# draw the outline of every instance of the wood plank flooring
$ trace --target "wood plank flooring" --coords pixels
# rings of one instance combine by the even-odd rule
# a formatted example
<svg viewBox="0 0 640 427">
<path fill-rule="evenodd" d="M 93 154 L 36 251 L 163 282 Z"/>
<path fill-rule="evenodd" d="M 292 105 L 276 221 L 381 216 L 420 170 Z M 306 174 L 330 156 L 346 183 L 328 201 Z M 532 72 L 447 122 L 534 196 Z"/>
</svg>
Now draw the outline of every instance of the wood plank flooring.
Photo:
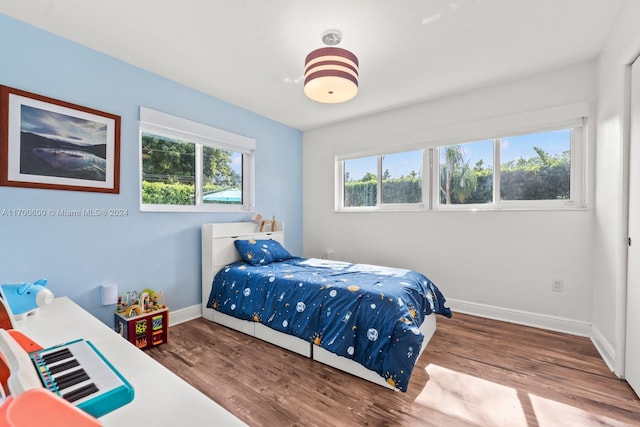
<svg viewBox="0 0 640 427">
<path fill-rule="evenodd" d="M 193 320 L 170 328 L 169 342 L 147 351 L 148 354 L 251 426 L 529 426 L 640 426 L 640 401 L 625 381 L 619 379 L 609 371 L 589 339 L 456 313 L 451 320 L 439 316 L 437 331 L 416 365 L 407 393 L 394 392 L 259 340 L 202 319 Z"/>
</svg>

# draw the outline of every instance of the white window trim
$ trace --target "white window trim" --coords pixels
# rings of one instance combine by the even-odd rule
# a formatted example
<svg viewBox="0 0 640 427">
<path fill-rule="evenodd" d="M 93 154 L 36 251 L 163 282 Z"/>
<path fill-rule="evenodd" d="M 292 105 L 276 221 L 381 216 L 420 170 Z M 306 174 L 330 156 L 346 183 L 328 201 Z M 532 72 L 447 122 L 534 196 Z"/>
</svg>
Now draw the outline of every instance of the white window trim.
<svg viewBox="0 0 640 427">
<path fill-rule="evenodd" d="M 138 156 L 139 154 L 139 199 L 140 211 L 145 212 L 244 212 L 253 211 L 255 204 L 255 179 L 254 175 L 255 165 L 254 152 L 256 148 L 256 139 L 223 130 L 141 106 L 140 111 Z M 243 153 L 243 204 L 239 205 L 198 203 L 186 206 L 180 205 L 144 204 L 142 200 L 142 188 L 141 184 L 143 179 L 142 150 L 142 132 L 155 134 L 196 143 L 196 149 L 201 154 L 196 156 L 196 201 L 199 201 L 201 197 L 202 145 Z"/>
<path fill-rule="evenodd" d="M 588 127 L 589 103 L 583 102 L 522 113 L 428 131 L 432 134 L 433 139 L 425 138 L 426 142 L 409 146 L 391 153 L 421 149 L 425 151 L 423 169 L 423 204 L 385 204 L 369 207 L 343 207 L 344 171 L 344 160 L 384 155 L 390 153 L 370 150 L 363 152 L 339 155 L 335 155 L 335 212 L 373 212 L 396 211 L 467 211 L 526 210 L 583 210 L 587 208 L 586 191 L 586 154 L 588 150 Z M 570 200 L 500 201 L 498 192 L 494 192 L 494 199 L 492 203 L 478 204 L 442 205 L 439 200 L 439 164 L 438 147 L 483 140 L 555 130 L 564 128 L 575 129 L 571 137 L 571 177 Z M 499 188 L 499 175 L 494 173 L 494 188 Z M 495 159 L 499 158 L 499 147 L 494 145 L 494 167 Z"/>
<path fill-rule="evenodd" d="M 387 152 L 369 151 L 346 155 L 337 155 L 334 160 L 335 168 L 335 204 L 334 208 L 336 212 L 353 212 L 390 211 L 421 211 L 427 209 L 430 204 L 424 201 L 430 200 L 429 189 L 425 184 L 425 177 L 429 173 L 428 168 L 428 163 L 424 163 L 425 159 L 429 159 L 430 151 L 423 146 L 411 146 L 401 150 L 389 151 Z M 423 150 L 423 168 L 422 203 L 381 203 L 382 196 L 381 179 L 383 172 L 382 159 L 385 155 L 389 155 L 418 150 Z M 377 181 L 377 204 L 372 206 L 343 207 L 344 195 L 344 161 L 367 157 L 377 157 L 377 175 L 379 179 Z"/>
<path fill-rule="evenodd" d="M 584 153 L 586 142 L 586 118 L 579 118 L 556 123 L 551 126 L 546 126 L 532 131 L 528 128 L 526 132 L 516 132 L 491 138 L 483 138 L 479 140 L 494 139 L 500 139 L 513 136 L 564 129 L 572 129 L 570 145 L 571 158 L 570 183 L 570 198 L 562 200 L 501 200 L 499 191 L 493 191 L 493 203 L 475 204 L 454 204 L 448 205 L 440 203 L 439 192 L 439 163 L 438 148 L 442 146 L 434 147 L 434 164 L 432 174 L 432 190 L 435 194 L 433 210 L 452 211 L 461 211 L 506 210 L 547 210 L 586 209 L 586 204 L 584 194 Z M 494 170 L 499 163 L 500 149 L 499 144 L 494 144 L 494 153 L 493 158 Z M 494 189 L 500 189 L 500 174 L 494 173 L 493 178 Z M 469 143 L 474 141 L 460 141 L 459 144 Z"/>
</svg>

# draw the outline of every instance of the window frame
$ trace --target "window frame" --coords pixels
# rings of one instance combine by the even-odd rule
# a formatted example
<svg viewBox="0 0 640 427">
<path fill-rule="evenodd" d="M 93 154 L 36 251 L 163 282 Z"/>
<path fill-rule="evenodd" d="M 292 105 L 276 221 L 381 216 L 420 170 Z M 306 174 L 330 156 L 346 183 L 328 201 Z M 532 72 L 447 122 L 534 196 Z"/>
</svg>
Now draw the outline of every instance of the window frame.
<svg viewBox="0 0 640 427">
<path fill-rule="evenodd" d="M 586 207 L 584 195 L 584 182 L 582 178 L 584 174 L 584 158 L 586 118 L 581 118 L 542 128 L 538 128 L 524 132 L 511 132 L 507 135 L 481 138 L 487 140 L 493 139 L 493 163 L 494 167 L 493 180 L 493 200 L 489 203 L 465 204 L 441 204 L 440 199 L 439 176 L 439 149 L 446 146 L 469 143 L 474 143 L 472 140 L 446 144 L 433 147 L 434 153 L 432 174 L 433 210 L 451 211 L 464 210 L 551 210 L 578 209 Z M 571 129 L 570 148 L 570 199 L 548 200 L 502 200 L 500 191 L 501 169 L 500 151 L 502 140 L 510 137 L 555 131 L 566 129 Z"/>
<path fill-rule="evenodd" d="M 432 139 L 425 137 L 425 142 L 408 146 L 392 151 L 377 151 L 371 150 L 348 154 L 339 154 L 334 156 L 335 173 L 334 212 L 434 211 L 489 211 L 512 210 L 583 210 L 587 208 L 587 155 L 589 142 L 589 105 L 585 103 L 576 103 L 465 124 L 430 131 L 436 136 Z M 491 203 L 479 204 L 456 204 L 448 205 L 440 203 L 439 174 L 439 148 L 446 146 L 546 132 L 571 128 L 570 153 L 570 199 L 550 200 L 500 200 L 500 144 L 493 143 L 493 160 L 494 164 L 493 185 L 493 199 Z M 412 204 L 381 204 L 382 156 L 423 149 L 422 203 Z M 376 206 L 344 207 L 344 160 L 378 156 L 378 194 Z"/>
<path fill-rule="evenodd" d="M 255 163 L 254 154 L 256 147 L 255 139 L 206 125 L 141 106 L 140 113 L 138 144 L 139 166 L 139 204 L 141 212 L 248 212 L 253 210 L 255 205 Z M 147 133 L 195 144 L 195 205 L 145 204 L 142 199 L 143 166 L 142 151 L 142 133 Z M 202 188 L 203 146 L 232 151 L 242 153 L 242 204 L 222 204 L 202 203 Z"/>
<path fill-rule="evenodd" d="M 335 192 L 336 196 L 335 205 L 336 212 L 350 212 L 355 211 L 359 212 L 376 211 L 417 211 L 424 210 L 426 206 L 429 206 L 429 197 L 430 190 L 426 185 L 425 177 L 430 176 L 429 155 L 429 149 L 422 147 L 414 147 L 401 150 L 389 151 L 382 153 L 362 153 L 343 156 L 339 155 L 335 157 L 335 171 L 336 175 L 335 184 Z M 403 153 L 412 151 L 422 151 L 423 170 L 422 173 L 422 202 L 416 203 L 382 203 L 383 156 Z M 375 206 L 366 206 L 344 207 L 344 167 L 345 161 L 367 157 L 377 157 L 377 197 Z"/>
</svg>

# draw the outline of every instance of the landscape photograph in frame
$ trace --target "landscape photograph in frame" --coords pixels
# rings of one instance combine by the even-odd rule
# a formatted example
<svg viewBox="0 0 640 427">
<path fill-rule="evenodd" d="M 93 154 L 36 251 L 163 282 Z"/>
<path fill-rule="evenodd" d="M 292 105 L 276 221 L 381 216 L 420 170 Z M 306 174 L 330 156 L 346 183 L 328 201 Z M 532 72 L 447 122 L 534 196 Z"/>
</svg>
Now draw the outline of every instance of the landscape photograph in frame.
<svg viewBox="0 0 640 427">
<path fill-rule="evenodd" d="M 112 114 L 0 85 L 2 110 L 0 120 L 0 148 L 1 158 L 0 185 L 65 190 L 119 193 L 120 117 Z"/>
</svg>

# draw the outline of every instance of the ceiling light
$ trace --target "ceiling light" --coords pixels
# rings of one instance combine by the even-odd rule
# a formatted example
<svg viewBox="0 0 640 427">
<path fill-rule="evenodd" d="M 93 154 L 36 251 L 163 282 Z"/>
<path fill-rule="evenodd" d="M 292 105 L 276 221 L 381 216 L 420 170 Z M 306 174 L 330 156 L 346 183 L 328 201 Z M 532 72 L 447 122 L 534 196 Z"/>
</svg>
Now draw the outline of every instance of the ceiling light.
<svg viewBox="0 0 640 427">
<path fill-rule="evenodd" d="M 349 51 L 335 46 L 341 41 L 341 33 L 337 30 L 329 30 L 323 34 L 322 40 L 327 47 L 317 49 L 308 54 L 305 61 L 304 86 L 304 93 L 312 100 L 323 103 L 338 103 L 345 102 L 355 97 L 358 91 L 358 75 L 359 63 L 357 57 Z"/>
</svg>

